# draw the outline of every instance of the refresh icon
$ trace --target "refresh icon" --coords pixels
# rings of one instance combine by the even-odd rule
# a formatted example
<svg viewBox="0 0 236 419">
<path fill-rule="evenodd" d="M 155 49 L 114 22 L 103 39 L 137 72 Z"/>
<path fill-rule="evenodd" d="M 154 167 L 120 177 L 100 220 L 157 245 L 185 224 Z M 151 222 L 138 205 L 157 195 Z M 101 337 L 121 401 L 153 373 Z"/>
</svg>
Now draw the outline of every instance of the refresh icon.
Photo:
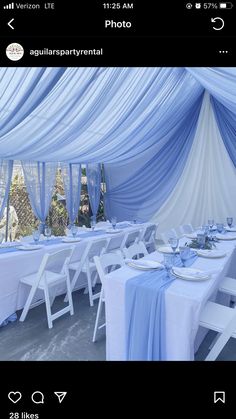
<svg viewBox="0 0 236 419">
<path fill-rule="evenodd" d="M 216 30 L 222 30 L 224 26 L 224 20 L 220 17 L 214 17 L 216 18 L 211 18 L 211 22 L 213 23 L 217 23 L 217 27 L 213 26 L 213 29 Z"/>
</svg>

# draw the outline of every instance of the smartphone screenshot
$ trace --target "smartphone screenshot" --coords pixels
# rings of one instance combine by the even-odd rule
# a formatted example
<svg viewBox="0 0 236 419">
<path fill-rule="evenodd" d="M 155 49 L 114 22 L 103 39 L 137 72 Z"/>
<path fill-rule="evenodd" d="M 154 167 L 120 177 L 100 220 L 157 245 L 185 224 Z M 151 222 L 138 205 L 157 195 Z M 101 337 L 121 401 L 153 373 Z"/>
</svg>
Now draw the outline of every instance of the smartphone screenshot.
<svg viewBox="0 0 236 419">
<path fill-rule="evenodd" d="M 151 414 L 156 411 L 191 413 L 195 411 L 225 414 L 233 408 L 235 390 L 230 381 L 236 370 L 236 99 L 235 2 L 153 2 L 149 0 L 117 1 L 89 0 L 77 2 L 2 2 L 0 6 L 0 378 L 0 417 L 4 419 L 38 419 L 76 417 L 82 414 L 97 414 L 101 408 L 107 414 L 125 415 L 127 406 Z"/>
</svg>

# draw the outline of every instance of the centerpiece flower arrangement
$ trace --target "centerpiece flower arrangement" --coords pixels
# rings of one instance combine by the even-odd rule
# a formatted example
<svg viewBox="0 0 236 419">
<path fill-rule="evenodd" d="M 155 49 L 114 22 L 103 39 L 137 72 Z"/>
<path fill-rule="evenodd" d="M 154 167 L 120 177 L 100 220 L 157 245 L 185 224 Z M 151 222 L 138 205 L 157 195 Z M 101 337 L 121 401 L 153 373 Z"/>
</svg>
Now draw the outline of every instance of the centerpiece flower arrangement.
<svg viewBox="0 0 236 419">
<path fill-rule="evenodd" d="M 188 247 L 193 248 L 199 249 L 199 248 L 203 249 L 210 250 L 213 248 L 216 248 L 215 242 L 219 242 L 218 241 L 216 238 L 212 238 L 212 239 L 207 236 L 205 238 L 205 243 L 200 245 L 197 238 L 196 239 L 192 239 L 190 243 L 187 244 Z"/>
</svg>

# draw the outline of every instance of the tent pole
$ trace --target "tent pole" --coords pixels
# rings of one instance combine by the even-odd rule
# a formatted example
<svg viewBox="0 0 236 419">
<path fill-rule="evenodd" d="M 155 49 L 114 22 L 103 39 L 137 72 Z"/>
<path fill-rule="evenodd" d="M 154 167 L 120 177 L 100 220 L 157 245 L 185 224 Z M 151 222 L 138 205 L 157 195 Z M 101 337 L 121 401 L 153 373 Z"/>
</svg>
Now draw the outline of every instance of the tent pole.
<svg viewBox="0 0 236 419">
<path fill-rule="evenodd" d="M 8 195 L 7 204 L 6 219 L 6 223 L 5 236 L 5 240 L 7 243 L 8 238 L 9 222 L 9 217 L 10 201 L 10 194 Z"/>
</svg>

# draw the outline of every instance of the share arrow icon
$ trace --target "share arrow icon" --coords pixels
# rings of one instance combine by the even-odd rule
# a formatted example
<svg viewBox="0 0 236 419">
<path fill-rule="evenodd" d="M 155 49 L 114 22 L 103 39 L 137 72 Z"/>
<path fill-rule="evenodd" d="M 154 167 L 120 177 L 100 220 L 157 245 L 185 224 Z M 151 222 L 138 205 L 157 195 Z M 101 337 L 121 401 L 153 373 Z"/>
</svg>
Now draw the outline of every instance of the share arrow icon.
<svg viewBox="0 0 236 419">
<path fill-rule="evenodd" d="M 54 392 L 54 394 L 58 397 L 59 403 L 63 403 L 62 402 L 67 394 L 67 392 Z"/>
</svg>

